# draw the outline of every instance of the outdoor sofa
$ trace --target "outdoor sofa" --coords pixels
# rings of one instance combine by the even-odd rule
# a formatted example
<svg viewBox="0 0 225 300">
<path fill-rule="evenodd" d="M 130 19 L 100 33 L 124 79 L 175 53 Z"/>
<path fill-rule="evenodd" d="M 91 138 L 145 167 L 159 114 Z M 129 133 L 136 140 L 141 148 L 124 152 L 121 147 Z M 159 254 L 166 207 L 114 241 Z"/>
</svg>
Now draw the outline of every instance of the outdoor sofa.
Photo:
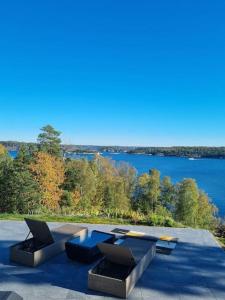
<svg viewBox="0 0 225 300">
<path fill-rule="evenodd" d="M 27 237 L 24 241 L 18 243 L 10 247 L 10 260 L 17 263 L 33 267 L 37 266 L 54 256 L 65 250 L 65 244 L 70 238 L 75 237 L 85 238 L 88 231 L 86 227 L 82 227 L 75 225 L 67 224 L 56 228 L 50 231 L 50 230 L 46 222 L 36 220 L 26 219 L 25 220 L 30 231 Z M 33 237 L 28 239 L 30 233 L 32 233 Z"/>
<path fill-rule="evenodd" d="M 119 244 L 110 245 L 112 244 L 101 243 L 98 246 L 101 252 L 104 256 L 88 273 L 88 288 L 94 290 L 102 292 L 123 298 L 127 298 L 131 292 L 139 278 L 140 278 L 147 267 L 155 255 L 156 249 L 156 243 L 151 241 L 127 237 Z"/>
<path fill-rule="evenodd" d="M 93 230 L 90 235 L 91 236 L 87 236 L 84 240 L 78 237 L 73 238 L 66 242 L 65 246 L 67 255 L 70 259 L 78 261 L 84 263 L 91 263 L 97 259 L 101 256 L 101 252 L 97 246 L 97 244 L 102 243 L 114 243 L 115 239 L 115 235 L 111 233 L 108 233 L 96 230 Z"/>
</svg>

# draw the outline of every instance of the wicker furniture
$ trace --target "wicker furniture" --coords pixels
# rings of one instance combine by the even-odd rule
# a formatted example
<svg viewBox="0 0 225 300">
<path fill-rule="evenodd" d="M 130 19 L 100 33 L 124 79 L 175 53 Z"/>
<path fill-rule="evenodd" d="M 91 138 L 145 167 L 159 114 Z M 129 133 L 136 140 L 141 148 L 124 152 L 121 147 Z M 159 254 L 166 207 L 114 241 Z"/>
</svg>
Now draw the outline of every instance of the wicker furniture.
<svg viewBox="0 0 225 300">
<path fill-rule="evenodd" d="M 94 261 L 100 257 L 101 255 L 99 248 L 97 246 L 98 243 L 113 243 L 115 240 L 115 235 L 110 233 L 101 232 L 101 231 L 94 230 L 91 234 L 84 239 L 78 238 L 80 237 L 74 238 L 66 242 L 65 246 L 67 255 L 70 259 L 78 261 L 84 263 L 90 263 Z"/>
<path fill-rule="evenodd" d="M 132 231 L 120 228 L 116 228 L 111 231 L 111 232 L 117 234 L 117 236 L 123 239 L 123 238 L 130 237 L 147 240 L 151 241 L 156 242 L 156 252 L 162 254 L 171 254 L 171 253 L 176 247 L 178 242 L 178 238 L 171 236 L 163 235 L 158 237 L 145 234 L 144 232 Z"/>
<path fill-rule="evenodd" d="M 66 241 L 72 237 L 78 236 L 84 238 L 87 234 L 87 228 L 69 224 L 61 226 L 50 231 L 47 224 L 44 222 L 35 220 L 25 219 L 26 222 L 33 236 L 32 238 L 25 240 L 14 245 L 10 247 L 10 260 L 17 263 L 33 267 L 37 266 L 54 256 L 65 250 L 65 245 Z"/>
<path fill-rule="evenodd" d="M 123 298 L 127 298 L 133 289 L 136 283 L 143 273 L 155 255 L 156 249 L 155 243 L 147 240 L 136 239 L 130 237 L 125 239 L 120 245 L 112 245 L 103 243 L 98 245 L 100 250 L 105 257 L 91 269 L 88 274 L 88 286 L 90 289 L 102 292 Z"/>
</svg>

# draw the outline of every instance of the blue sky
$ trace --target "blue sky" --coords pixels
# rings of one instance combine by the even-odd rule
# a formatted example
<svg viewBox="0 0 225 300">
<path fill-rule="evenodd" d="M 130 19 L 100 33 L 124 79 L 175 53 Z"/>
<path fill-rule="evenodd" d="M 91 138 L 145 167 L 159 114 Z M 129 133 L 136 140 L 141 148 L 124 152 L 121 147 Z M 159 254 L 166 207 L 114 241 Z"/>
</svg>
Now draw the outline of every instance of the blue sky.
<svg viewBox="0 0 225 300">
<path fill-rule="evenodd" d="M 49 123 L 63 132 L 62 138 L 65 143 L 115 145 L 225 145 L 225 2 L 221 0 L 214 1 L 204 0 L 193 1 L 167 0 L 152 1 L 114 0 L 76 1 L 72 0 L 18 1 L 11 0 L 0 3 L 0 140 L 34 141 L 42 126 Z"/>
</svg>

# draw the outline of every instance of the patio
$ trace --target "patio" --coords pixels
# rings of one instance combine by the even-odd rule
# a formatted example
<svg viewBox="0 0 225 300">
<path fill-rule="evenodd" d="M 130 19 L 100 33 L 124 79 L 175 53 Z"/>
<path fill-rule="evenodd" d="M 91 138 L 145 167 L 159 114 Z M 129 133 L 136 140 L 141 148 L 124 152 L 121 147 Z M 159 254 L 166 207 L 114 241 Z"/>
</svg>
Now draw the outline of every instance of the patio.
<svg viewBox="0 0 225 300">
<path fill-rule="evenodd" d="M 125 226 L 119 225 L 120 228 L 127 228 L 131 230 L 142 231 L 150 235 L 172 235 L 179 238 L 179 242 L 176 248 L 171 255 L 167 255 L 157 254 L 153 261 L 138 282 L 129 299 L 145 300 L 182 299 L 215 299 L 219 300 L 225 299 L 225 253 L 219 246 L 210 232 L 203 230 L 197 230 L 186 228 L 165 228 L 138 226 Z M 87 272 L 93 265 L 85 265 L 68 260 L 65 253 L 55 257 L 37 268 L 29 268 L 10 263 L 8 247 L 18 241 L 23 240 L 28 232 L 27 228 L 24 222 L 11 221 L 0 221 L 0 291 L 12 291 L 16 292 L 26 300 L 63 299 L 116 299 L 87 289 Z M 96 230 L 109 231 L 117 226 L 114 225 L 92 225 L 82 224 L 91 230 L 96 229 Z M 53 228 L 59 225 L 59 223 L 49 223 L 49 227 Z"/>
</svg>

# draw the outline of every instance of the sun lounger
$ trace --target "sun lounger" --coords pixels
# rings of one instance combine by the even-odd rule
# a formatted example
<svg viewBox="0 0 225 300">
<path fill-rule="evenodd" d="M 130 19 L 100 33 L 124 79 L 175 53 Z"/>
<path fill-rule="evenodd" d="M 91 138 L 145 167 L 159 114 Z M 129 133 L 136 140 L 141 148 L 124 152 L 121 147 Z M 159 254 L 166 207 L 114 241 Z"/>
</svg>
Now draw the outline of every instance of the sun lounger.
<svg viewBox="0 0 225 300">
<path fill-rule="evenodd" d="M 36 220 L 26 219 L 25 220 L 30 230 L 30 233 L 32 233 L 33 237 L 25 240 L 14 245 L 10 247 L 10 260 L 14 262 L 29 266 L 34 267 L 40 264 L 54 256 L 65 250 L 65 243 L 72 237 L 78 236 L 84 238 L 87 234 L 87 228 L 69 224 L 61 226 L 50 231 L 48 226 L 46 222 Z"/>
<path fill-rule="evenodd" d="M 128 237 L 123 242 L 118 245 L 116 244 L 112 245 L 103 243 L 99 244 L 98 246 L 104 257 L 88 273 L 88 288 L 94 290 L 107 293 L 118 297 L 125 298 L 130 294 L 136 283 L 150 263 L 153 258 L 154 258 L 156 249 L 155 242 Z"/>
<path fill-rule="evenodd" d="M 178 238 L 171 236 L 164 235 L 159 237 L 148 235 L 143 232 L 135 231 L 128 230 L 119 228 L 116 228 L 111 231 L 112 232 L 119 235 L 121 239 L 122 238 L 131 237 L 139 239 L 143 239 L 153 241 L 157 242 L 156 243 L 156 252 L 158 253 L 165 254 L 169 254 L 175 249 L 178 242 Z"/>
<path fill-rule="evenodd" d="M 101 254 L 98 247 L 97 248 L 97 244 L 102 242 L 107 243 L 113 243 L 115 240 L 115 235 L 110 233 L 101 232 L 101 231 L 94 230 L 91 234 L 84 239 L 79 238 L 79 237 L 71 239 L 72 240 L 67 241 L 65 246 L 67 255 L 70 259 L 78 261 L 85 263 L 90 263 L 94 261 L 101 256 Z"/>
</svg>

